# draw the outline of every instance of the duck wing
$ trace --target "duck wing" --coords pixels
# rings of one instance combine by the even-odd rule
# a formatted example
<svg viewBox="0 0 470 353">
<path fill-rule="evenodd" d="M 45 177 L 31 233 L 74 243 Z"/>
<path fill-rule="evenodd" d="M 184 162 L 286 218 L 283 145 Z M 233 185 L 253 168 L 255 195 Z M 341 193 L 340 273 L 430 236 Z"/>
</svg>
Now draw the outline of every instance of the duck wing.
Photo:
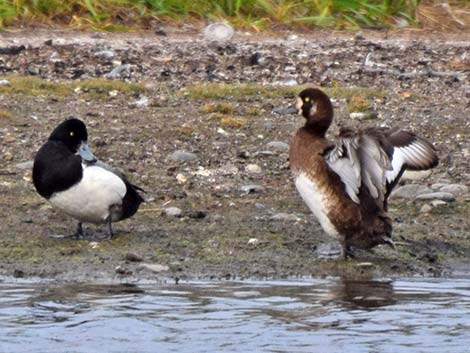
<svg viewBox="0 0 470 353">
<path fill-rule="evenodd" d="M 361 187 L 365 187 L 374 200 L 386 210 L 386 200 L 406 169 L 415 170 L 423 170 L 431 168 L 437 165 L 438 159 L 433 145 L 426 140 L 412 133 L 398 129 L 378 128 L 371 128 L 358 133 L 348 129 L 342 129 L 336 143 L 325 150 L 324 155 L 325 160 L 329 166 L 340 178 L 349 197 L 356 203 L 360 204 L 359 195 Z"/>
</svg>

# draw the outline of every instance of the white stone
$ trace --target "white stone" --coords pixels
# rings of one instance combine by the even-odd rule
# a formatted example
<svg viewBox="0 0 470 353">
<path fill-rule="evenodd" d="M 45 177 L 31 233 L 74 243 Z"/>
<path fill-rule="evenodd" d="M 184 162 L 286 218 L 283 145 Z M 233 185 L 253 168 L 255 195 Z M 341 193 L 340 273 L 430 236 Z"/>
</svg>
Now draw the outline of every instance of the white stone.
<svg viewBox="0 0 470 353">
<path fill-rule="evenodd" d="M 252 174 L 258 174 L 262 173 L 262 171 L 261 167 L 256 164 L 248 164 L 245 168 L 246 172 Z"/>
<path fill-rule="evenodd" d="M 209 25 L 204 29 L 203 34 L 205 39 L 209 41 L 217 41 L 221 42 L 230 40 L 233 36 L 235 32 L 233 28 L 229 25 L 225 23 L 217 22 Z"/>
</svg>

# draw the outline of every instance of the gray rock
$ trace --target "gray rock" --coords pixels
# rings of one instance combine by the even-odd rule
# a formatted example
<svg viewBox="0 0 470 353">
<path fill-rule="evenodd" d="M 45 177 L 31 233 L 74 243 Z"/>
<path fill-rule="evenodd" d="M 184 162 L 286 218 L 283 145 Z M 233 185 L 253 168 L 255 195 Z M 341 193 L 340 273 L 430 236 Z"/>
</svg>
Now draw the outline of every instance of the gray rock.
<svg viewBox="0 0 470 353">
<path fill-rule="evenodd" d="M 116 54 L 112 51 L 110 50 L 105 50 L 101 51 L 95 52 L 94 56 L 96 57 L 100 57 L 110 59 L 114 57 L 115 55 Z"/>
<path fill-rule="evenodd" d="M 33 167 L 34 162 L 35 161 L 31 160 L 29 161 L 28 161 L 16 164 L 15 167 L 15 168 L 24 170 L 28 169 L 32 169 Z"/>
<path fill-rule="evenodd" d="M 267 143 L 266 147 L 271 150 L 279 151 L 281 152 L 285 152 L 289 150 L 289 144 L 286 143 L 281 141 L 272 141 L 268 143 Z"/>
<path fill-rule="evenodd" d="M 177 150 L 168 156 L 168 159 L 179 162 L 186 162 L 193 161 L 198 159 L 197 155 L 193 153 L 179 150 Z"/>
<path fill-rule="evenodd" d="M 135 253 L 131 252 L 128 252 L 125 257 L 125 260 L 132 262 L 139 262 L 143 261 L 143 258 L 139 255 Z"/>
<path fill-rule="evenodd" d="M 166 208 L 162 211 L 164 212 L 166 216 L 173 217 L 181 217 L 182 215 L 182 211 L 180 208 L 176 207 L 169 207 L 167 208 Z"/>
<path fill-rule="evenodd" d="M 431 204 L 433 207 L 438 207 L 447 205 L 448 203 L 444 201 L 440 200 L 433 200 L 432 199 Z"/>
<path fill-rule="evenodd" d="M 272 110 L 273 115 L 274 114 L 283 115 L 297 114 L 297 109 L 294 107 L 277 107 Z"/>
<path fill-rule="evenodd" d="M 157 273 L 169 271 L 169 266 L 165 265 L 157 264 L 153 264 L 143 263 L 137 268 L 140 270 L 144 269 L 149 270 L 152 272 Z"/>
<path fill-rule="evenodd" d="M 407 170 L 403 175 L 400 181 L 418 181 L 423 180 L 427 178 L 431 175 L 432 171 L 431 170 L 415 171 Z"/>
<path fill-rule="evenodd" d="M 254 174 L 258 174 L 262 173 L 262 170 L 260 166 L 256 164 L 248 164 L 247 166 L 246 164 L 245 170 L 247 173 Z"/>
<path fill-rule="evenodd" d="M 341 256 L 342 251 L 341 246 L 339 243 L 323 243 L 318 246 L 318 247 L 316 251 L 318 258 L 323 259 L 327 259 L 336 258 L 340 256 Z"/>
<path fill-rule="evenodd" d="M 417 184 L 408 184 L 399 187 L 394 191 L 392 193 L 390 197 L 392 199 L 400 198 L 409 199 L 413 199 L 419 194 L 429 193 L 433 190 L 425 186 Z"/>
<path fill-rule="evenodd" d="M 273 215 L 270 217 L 270 220 L 278 221 L 282 221 L 297 222 L 301 220 L 299 217 L 294 214 L 282 213 L 278 213 Z"/>
<path fill-rule="evenodd" d="M 428 204 L 424 204 L 420 209 L 419 213 L 429 213 L 432 209 L 433 207 L 432 206 Z"/>
<path fill-rule="evenodd" d="M 457 197 L 462 195 L 468 193 L 468 188 L 466 185 L 460 184 L 449 184 L 451 185 L 446 185 L 441 187 L 439 191 L 444 192 L 450 193 Z"/>
<path fill-rule="evenodd" d="M 440 200 L 450 202 L 455 200 L 455 196 L 453 194 L 446 192 L 430 192 L 426 193 L 420 193 L 416 198 L 416 200 Z"/>
<path fill-rule="evenodd" d="M 234 29 L 229 25 L 221 22 L 218 22 L 207 25 L 203 32 L 204 38 L 208 41 L 216 41 L 221 42 L 230 40 L 234 34 Z"/>
<path fill-rule="evenodd" d="M 378 118 L 377 113 L 373 112 L 351 112 L 349 115 L 351 119 L 360 120 L 370 120 Z"/>
<path fill-rule="evenodd" d="M 240 188 L 241 191 L 248 194 L 253 193 L 260 193 L 264 191 L 264 187 L 263 187 L 259 185 L 252 184 L 250 185 L 245 185 Z"/>
<path fill-rule="evenodd" d="M 123 73 L 125 72 L 129 72 L 131 67 L 130 64 L 124 64 L 116 67 L 110 72 L 104 75 L 105 78 L 115 79 L 120 78 Z"/>
</svg>

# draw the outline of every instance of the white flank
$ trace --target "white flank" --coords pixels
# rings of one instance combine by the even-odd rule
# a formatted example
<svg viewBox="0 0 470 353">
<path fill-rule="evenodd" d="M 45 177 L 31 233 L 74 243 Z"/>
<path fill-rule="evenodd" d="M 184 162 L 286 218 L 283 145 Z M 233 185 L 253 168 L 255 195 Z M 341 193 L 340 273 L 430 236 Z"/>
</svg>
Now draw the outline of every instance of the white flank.
<svg viewBox="0 0 470 353">
<path fill-rule="evenodd" d="M 88 166 L 82 165 L 83 171 L 83 176 L 80 182 L 67 190 L 53 194 L 49 200 L 52 205 L 69 215 L 83 222 L 100 223 L 105 222 L 109 215 L 110 210 L 110 206 L 122 204 L 122 200 L 126 193 L 126 187 L 123 181 L 115 174 L 98 166 Z"/>
<path fill-rule="evenodd" d="M 331 207 L 328 203 L 328 200 L 323 196 L 322 191 L 315 182 L 314 182 L 303 173 L 295 178 L 295 184 L 298 191 L 304 201 L 317 219 L 324 230 L 329 235 L 338 238 L 340 237 L 339 233 L 330 221 L 328 217 L 328 212 Z"/>
</svg>

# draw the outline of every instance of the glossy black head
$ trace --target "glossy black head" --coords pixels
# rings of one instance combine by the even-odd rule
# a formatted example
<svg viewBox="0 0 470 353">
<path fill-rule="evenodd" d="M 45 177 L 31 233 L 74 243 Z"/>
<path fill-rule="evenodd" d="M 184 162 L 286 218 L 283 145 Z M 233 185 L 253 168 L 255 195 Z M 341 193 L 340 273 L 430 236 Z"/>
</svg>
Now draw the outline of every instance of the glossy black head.
<svg viewBox="0 0 470 353">
<path fill-rule="evenodd" d="M 88 137 L 87 130 L 85 124 L 81 120 L 74 118 L 66 120 L 57 126 L 51 134 L 49 140 L 59 141 L 63 143 L 71 152 L 76 153 L 83 142 L 87 143 Z"/>
</svg>

